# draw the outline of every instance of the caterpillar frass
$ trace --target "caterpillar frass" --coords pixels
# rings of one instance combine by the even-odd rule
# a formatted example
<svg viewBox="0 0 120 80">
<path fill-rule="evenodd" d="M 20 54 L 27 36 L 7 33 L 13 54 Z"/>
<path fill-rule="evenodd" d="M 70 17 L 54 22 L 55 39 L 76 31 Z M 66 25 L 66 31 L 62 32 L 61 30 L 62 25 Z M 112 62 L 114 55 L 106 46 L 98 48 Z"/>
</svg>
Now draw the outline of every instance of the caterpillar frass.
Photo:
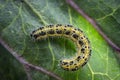
<svg viewBox="0 0 120 80">
<path fill-rule="evenodd" d="M 64 70 L 71 71 L 75 71 L 79 69 L 79 68 L 83 66 L 87 63 L 89 58 L 91 55 L 90 41 L 88 39 L 84 34 L 82 30 L 75 28 L 71 25 L 66 25 L 59 24 L 55 25 L 50 25 L 42 27 L 38 28 L 40 29 L 35 30 L 31 33 L 31 37 L 36 40 L 39 40 L 50 37 L 64 37 L 69 39 L 73 41 L 77 47 L 77 54 L 73 57 L 69 58 L 71 59 L 66 59 L 60 60 L 60 65 Z"/>
</svg>

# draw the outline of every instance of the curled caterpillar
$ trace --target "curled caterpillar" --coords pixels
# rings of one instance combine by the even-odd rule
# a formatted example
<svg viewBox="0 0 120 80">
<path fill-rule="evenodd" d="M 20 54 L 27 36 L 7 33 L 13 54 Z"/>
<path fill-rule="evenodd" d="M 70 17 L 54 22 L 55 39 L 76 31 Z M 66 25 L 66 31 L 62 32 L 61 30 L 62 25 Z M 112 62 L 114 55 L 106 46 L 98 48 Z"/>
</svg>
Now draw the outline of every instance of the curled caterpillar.
<svg viewBox="0 0 120 80">
<path fill-rule="evenodd" d="M 70 71 L 74 71 L 78 70 L 81 66 L 84 66 L 87 62 L 89 58 L 91 55 L 90 41 L 88 39 L 83 33 L 83 31 L 79 29 L 74 28 L 72 25 L 66 25 L 58 24 L 56 25 L 50 25 L 43 27 L 38 28 L 40 29 L 35 30 L 31 33 L 31 37 L 36 40 L 40 40 L 48 37 L 59 37 L 61 36 L 72 40 L 76 45 L 78 49 L 77 48 L 77 52 L 76 56 L 73 57 L 69 59 L 66 59 L 60 60 L 60 66 L 65 70 Z"/>
</svg>

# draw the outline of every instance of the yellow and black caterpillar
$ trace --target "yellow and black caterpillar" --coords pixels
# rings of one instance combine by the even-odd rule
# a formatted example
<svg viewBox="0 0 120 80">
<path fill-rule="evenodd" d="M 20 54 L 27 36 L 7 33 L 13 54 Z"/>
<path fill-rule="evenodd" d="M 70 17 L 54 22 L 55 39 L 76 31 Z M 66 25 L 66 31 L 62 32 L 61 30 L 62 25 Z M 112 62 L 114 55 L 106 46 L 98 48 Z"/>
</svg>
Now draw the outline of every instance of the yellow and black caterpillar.
<svg viewBox="0 0 120 80">
<path fill-rule="evenodd" d="M 71 71 L 75 71 L 79 69 L 80 67 L 85 65 L 86 64 L 88 60 L 91 55 L 90 41 L 88 39 L 83 33 L 83 31 L 79 29 L 74 28 L 72 25 L 66 25 L 59 24 L 55 25 L 50 25 L 43 27 L 38 28 L 40 29 L 35 30 L 31 33 L 31 37 L 36 40 L 40 40 L 48 37 L 61 37 L 61 36 L 72 40 L 76 45 L 78 49 L 77 48 L 77 52 L 76 56 L 73 57 L 69 59 L 64 59 L 60 61 L 60 63 L 61 67 L 65 70 Z"/>
</svg>

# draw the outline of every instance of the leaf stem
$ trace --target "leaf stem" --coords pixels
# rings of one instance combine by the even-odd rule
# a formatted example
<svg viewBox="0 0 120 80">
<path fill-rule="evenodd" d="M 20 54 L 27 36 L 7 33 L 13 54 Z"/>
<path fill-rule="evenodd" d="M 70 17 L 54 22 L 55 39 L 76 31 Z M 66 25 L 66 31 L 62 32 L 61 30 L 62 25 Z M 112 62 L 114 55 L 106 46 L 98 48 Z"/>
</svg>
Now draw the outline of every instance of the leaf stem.
<svg viewBox="0 0 120 80">
<path fill-rule="evenodd" d="M 12 48 L 11 48 L 3 41 L 3 39 L 0 37 L 0 44 L 3 45 L 13 55 L 13 57 L 15 57 L 24 66 L 24 68 L 26 68 L 25 71 L 26 71 L 26 69 L 34 69 L 47 75 L 50 76 L 56 79 L 56 80 L 64 80 L 57 76 L 56 74 L 53 73 L 44 69 L 45 69 L 39 66 L 39 67 L 32 64 L 31 64 L 28 62 L 12 49 Z M 26 72 L 27 73 L 27 72 Z M 27 75 L 28 75 L 28 74 Z"/>
<path fill-rule="evenodd" d="M 100 33 L 102 37 L 106 40 L 109 45 L 113 47 L 113 48 L 119 52 L 120 52 L 120 48 L 109 39 L 100 28 L 98 24 L 97 24 L 95 20 L 88 16 L 77 4 L 72 0 L 66 0 L 67 3 L 72 7 L 80 14 L 91 23 L 94 27 L 99 33 L 99 35 Z"/>
</svg>

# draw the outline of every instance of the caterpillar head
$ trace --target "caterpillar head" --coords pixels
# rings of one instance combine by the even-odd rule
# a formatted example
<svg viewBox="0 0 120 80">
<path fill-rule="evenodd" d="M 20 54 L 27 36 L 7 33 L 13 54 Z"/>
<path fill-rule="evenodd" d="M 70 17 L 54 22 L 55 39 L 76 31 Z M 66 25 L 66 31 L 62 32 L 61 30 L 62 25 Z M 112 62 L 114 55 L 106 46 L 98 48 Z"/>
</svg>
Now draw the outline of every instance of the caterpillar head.
<svg viewBox="0 0 120 80">
<path fill-rule="evenodd" d="M 74 60 L 69 60 L 65 59 L 67 60 L 61 60 L 60 63 L 61 68 L 63 68 L 65 70 L 70 71 L 74 71 L 78 70 L 79 67 L 77 65 Z"/>
</svg>

